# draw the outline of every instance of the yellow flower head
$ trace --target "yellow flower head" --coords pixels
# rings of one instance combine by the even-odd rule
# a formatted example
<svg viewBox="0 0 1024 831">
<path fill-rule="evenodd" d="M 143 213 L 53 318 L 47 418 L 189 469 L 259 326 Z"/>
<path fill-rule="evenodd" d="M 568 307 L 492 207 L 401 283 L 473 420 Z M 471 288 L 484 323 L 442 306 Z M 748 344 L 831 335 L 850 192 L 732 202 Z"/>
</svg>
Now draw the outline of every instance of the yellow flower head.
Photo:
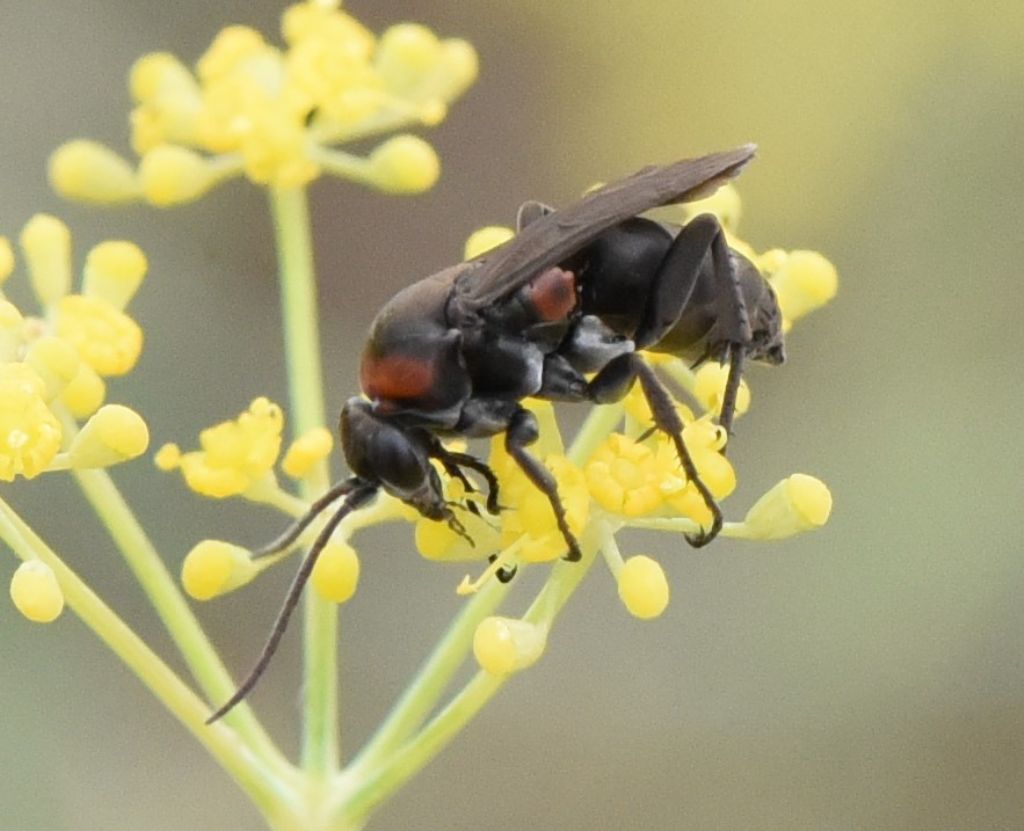
<svg viewBox="0 0 1024 831">
<path fill-rule="evenodd" d="M 241 413 L 237 419 L 223 422 L 203 430 L 200 434 L 200 450 L 183 453 L 173 444 L 166 445 L 158 452 L 155 460 L 158 467 L 166 471 L 180 468 L 188 486 L 199 494 L 213 498 L 224 498 L 244 493 L 270 475 L 280 451 L 283 415 L 279 407 L 263 397 L 254 400 L 247 411 Z"/>
<path fill-rule="evenodd" d="M 60 423 L 49 408 L 45 399 L 45 384 L 35 371 L 25 363 L 9 363 L 0 365 L 0 480 L 11 482 L 17 475 L 32 478 L 47 469 L 60 449 L 62 434 Z"/>
<path fill-rule="evenodd" d="M 613 433 L 597 448 L 586 467 L 586 475 L 591 495 L 608 512 L 630 517 L 648 515 L 656 511 L 662 506 L 667 492 L 681 489 L 685 484 L 685 477 L 680 476 L 678 460 L 664 452 L 657 453 L 649 444 L 642 444 L 620 433 Z"/>
<path fill-rule="evenodd" d="M 336 150 L 335 145 L 413 127 L 437 125 L 445 116 L 449 105 L 467 89 L 477 75 L 476 53 L 466 41 L 440 38 L 426 26 L 408 23 L 391 27 L 379 39 L 350 15 L 331 5 L 305 2 L 289 6 L 282 15 L 283 47 L 269 43 L 259 32 L 244 26 L 228 26 L 219 32 L 192 71 L 171 53 L 159 52 L 142 56 L 131 69 L 130 86 L 136 105 L 131 114 L 132 146 L 141 159 L 137 175 L 126 161 L 96 142 L 74 140 L 57 149 L 50 160 L 50 178 L 55 189 L 66 197 L 91 202 L 122 202 L 140 198 L 164 206 L 193 200 L 226 178 L 243 174 L 255 183 L 277 187 L 300 187 L 326 171 L 392 193 L 415 193 L 431 187 L 439 173 L 439 161 L 429 144 L 412 136 L 401 136 L 377 146 L 365 157 Z"/>
<path fill-rule="evenodd" d="M 32 366 L 47 385 L 46 401 L 57 399 L 77 418 L 86 418 L 102 404 L 106 389 L 101 377 L 125 374 L 136 365 L 144 340 L 141 328 L 124 310 L 137 291 L 148 268 L 145 255 L 134 243 L 112 239 L 97 244 L 86 255 L 80 293 L 71 293 L 73 273 L 70 231 L 57 217 L 37 213 L 25 226 L 19 236 L 32 286 L 45 317 L 25 317 L 10 303 L 0 301 L 0 360 L 23 360 Z"/>
<path fill-rule="evenodd" d="M 137 323 L 109 302 L 98 297 L 77 294 L 63 296 L 56 305 L 55 326 L 56 334 L 73 346 L 84 361 L 101 376 L 114 376 L 126 374 L 134 367 L 141 353 L 143 342 L 142 330 Z"/>
</svg>

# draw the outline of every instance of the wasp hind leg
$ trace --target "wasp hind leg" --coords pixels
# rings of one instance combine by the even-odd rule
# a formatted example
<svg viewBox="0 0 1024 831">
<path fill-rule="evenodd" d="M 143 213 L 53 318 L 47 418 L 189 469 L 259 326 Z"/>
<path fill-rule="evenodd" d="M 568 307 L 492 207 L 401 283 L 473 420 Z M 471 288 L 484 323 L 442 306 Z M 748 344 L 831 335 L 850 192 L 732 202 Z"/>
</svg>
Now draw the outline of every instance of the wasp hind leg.
<svg viewBox="0 0 1024 831">
<path fill-rule="evenodd" d="M 724 232 L 715 216 L 703 213 L 689 222 L 677 235 L 659 266 L 653 279 L 643 315 L 633 337 L 637 351 L 653 346 L 675 327 L 691 299 L 706 258 L 710 253 L 716 302 L 715 315 L 722 342 L 722 353 L 716 356 L 723 362 L 729 361 L 730 369 L 718 423 L 731 435 L 736 400 L 746 349 L 753 340 L 749 316 Z"/>
<path fill-rule="evenodd" d="M 596 403 L 613 403 L 619 401 L 628 393 L 634 382 L 639 381 L 646 400 L 651 409 L 655 427 L 667 435 L 673 443 L 688 481 L 694 484 L 712 515 L 712 522 L 710 527 L 696 535 L 685 537 L 693 547 L 701 547 L 712 541 L 721 530 L 723 519 L 721 510 L 714 497 L 701 479 L 682 436 L 683 424 L 671 395 L 650 366 L 637 353 L 629 353 L 614 359 L 592 379 L 589 385 L 590 398 Z"/>
</svg>

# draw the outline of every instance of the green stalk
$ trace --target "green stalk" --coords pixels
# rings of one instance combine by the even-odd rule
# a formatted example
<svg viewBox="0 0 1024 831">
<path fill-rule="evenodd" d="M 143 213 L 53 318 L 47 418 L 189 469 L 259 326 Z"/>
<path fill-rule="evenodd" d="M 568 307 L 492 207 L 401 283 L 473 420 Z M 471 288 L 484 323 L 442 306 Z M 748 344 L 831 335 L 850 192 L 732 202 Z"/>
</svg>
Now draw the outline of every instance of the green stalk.
<svg viewBox="0 0 1024 831">
<path fill-rule="evenodd" d="M 294 795 L 285 780 L 253 753 L 238 731 L 224 723 L 204 724 L 210 712 L 208 705 L 189 688 L 114 611 L 110 609 L 60 557 L 42 541 L 6 503 L 0 500 L 0 536 L 22 560 L 39 559 L 53 570 L 68 605 L 89 628 L 128 666 L 153 694 L 231 776 L 270 822 L 274 823 L 294 808 Z"/>
<path fill-rule="evenodd" d="M 290 415 L 294 437 L 325 423 L 316 289 L 310 223 L 305 188 L 271 188 L 269 192 L 277 243 L 285 352 L 290 394 Z M 307 772 L 325 778 L 337 770 L 339 757 L 338 680 L 337 656 L 338 623 L 335 605 L 321 599 L 313 592 L 307 592 L 304 605 L 304 718 L 302 742 L 302 765 Z M 329 468 L 324 460 L 301 483 L 302 495 L 310 501 L 329 487 Z"/>
<path fill-rule="evenodd" d="M 73 475 L 86 498 L 102 522 L 146 594 L 200 687 L 211 702 L 218 703 L 226 700 L 235 692 L 236 685 L 203 630 L 162 559 L 119 490 L 105 470 L 72 470 Z M 291 774 L 292 768 L 265 731 L 248 706 L 243 703 L 226 719 L 255 753 L 282 776 Z M 63 429 L 68 441 L 78 432 L 77 424 L 68 414 L 62 413 Z"/>
<path fill-rule="evenodd" d="M 467 603 L 452 622 L 448 630 L 390 713 L 348 768 L 353 778 L 358 779 L 361 771 L 369 770 L 383 758 L 392 753 L 421 725 L 442 695 L 448 683 L 461 666 L 471 648 L 475 631 L 480 622 L 494 612 L 508 593 L 510 585 L 492 579 Z"/>
<path fill-rule="evenodd" d="M 370 772 L 367 778 L 362 781 L 341 807 L 339 813 L 339 824 L 344 827 L 361 825 L 376 806 L 401 787 L 441 751 L 482 708 L 504 684 L 507 678 L 499 678 L 480 671 L 422 731 L 388 758 L 384 764 Z"/>
</svg>

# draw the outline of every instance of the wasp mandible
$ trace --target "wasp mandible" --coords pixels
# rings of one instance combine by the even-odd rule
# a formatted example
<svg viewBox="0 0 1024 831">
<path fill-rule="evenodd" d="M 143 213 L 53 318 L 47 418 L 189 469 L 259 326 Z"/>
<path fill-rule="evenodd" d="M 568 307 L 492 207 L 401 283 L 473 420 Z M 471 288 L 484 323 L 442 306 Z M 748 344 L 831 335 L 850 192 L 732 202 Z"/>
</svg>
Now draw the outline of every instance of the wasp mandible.
<svg viewBox="0 0 1024 831">
<path fill-rule="evenodd" d="M 553 475 L 526 449 L 539 437 L 536 419 L 521 403 L 527 397 L 600 404 L 620 401 L 638 381 L 653 413 L 654 427 L 672 439 L 682 466 L 712 512 L 712 525 L 688 541 L 696 547 L 712 541 L 722 527 L 722 512 L 699 476 L 682 437 L 682 425 L 670 394 L 643 357 L 643 351 L 666 352 L 696 362 L 713 357 L 730 366 L 719 424 L 729 432 L 745 360 L 778 364 L 784 361 L 782 318 L 774 292 L 753 263 L 729 246 L 716 217 L 704 213 L 680 227 L 639 216 L 648 209 L 702 198 L 739 173 L 755 154 L 755 145 L 648 169 L 594 191 L 559 212 L 537 202 L 526 203 L 517 214 L 517 235 L 501 247 L 416 282 L 393 297 L 374 319 L 360 365 L 363 396 L 349 398 L 340 415 L 341 446 L 352 476 L 330 489 L 286 533 L 258 553 L 269 553 L 290 546 L 317 516 L 342 499 L 323 527 L 297 573 L 258 663 L 233 696 L 209 720 L 216 720 L 246 696 L 269 663 L 319 555 L 339 523 L 382 489 L 432 518 L 462 531 L 431 459 L 472 489 L 465 471 L 477 472 L 488 484 L 487 510 L 498 513 L 498 482 L 486 463 L 470 454 L 446 449 L 441 438 L 504 436 L 506 450 L 530 480 L 550 501 L 571 562 L 582 555 L 568 524 Z"/>
</svg>

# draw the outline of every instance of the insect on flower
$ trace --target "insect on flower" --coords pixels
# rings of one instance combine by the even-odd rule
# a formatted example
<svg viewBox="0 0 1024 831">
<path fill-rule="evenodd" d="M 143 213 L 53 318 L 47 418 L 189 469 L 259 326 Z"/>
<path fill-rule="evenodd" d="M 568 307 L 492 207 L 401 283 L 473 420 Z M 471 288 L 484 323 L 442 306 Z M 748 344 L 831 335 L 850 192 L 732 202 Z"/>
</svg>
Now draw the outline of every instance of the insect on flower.
<svg viewBox="0 0 1024 831">
<path fill-rule="evenodd" d="M 681 434 L 683 426 L 671 396 L 642 355 L 645 351 L 669 353 L 697 362 L 713 357 L 730 366 L 718 421 L 727 432 L 731 427 L 744 363 L 748 358 L 778 365 L 784 361 L 782 318 L 774 292 L 753 263 L 729 246 L 716 217 L 704 213 L 680 227 L 638 216 L 651 208 L 700 199 L 740 172 L 755 154 L 751 146 L 647 169 L 594 191 L 561 212 L 534 201 L 520 207 L 516 236 L 499 248 L 421 280 L 395 295 L 376 316 L 362 357 L 361 382 L 365 397 L 352 397 L 341 410 L 341 446 L 353 475 L 330 489 L 297 522 L 259 554 L 278 551 L 292 544 L 316 517 L 338 502 L 296 575 L 259 661 L 233 696 L 210 719 L 217 720 L 248 694 L 269 662 L 316 561 L 339 523 L 383 490 L 464 535 L 431 459 L 472 492 L 465 470 L 477 473 L 488 483 L 487 511 L 498 513 L 498 480 L 486 463 L 468 453 L 446 449 L 440 438 L 504 435 L 505 449 L 529 480 L 550 502 L 571 562 L 582 557 L 551 472 L 526 450 L 538 437 L 538 423 L 521 402 L 530 396 L 559 401 L 606 403 L 621 400 L 637 381 L 650 407 L 655 427 L 670 437 L 688 480 L 693 482 L 712 515 L 711 525 L 687 541 L 696 547 L 709 543 L 722 528 L 722 514 L 710 490 L 702 482 Z"/>
</svg>

